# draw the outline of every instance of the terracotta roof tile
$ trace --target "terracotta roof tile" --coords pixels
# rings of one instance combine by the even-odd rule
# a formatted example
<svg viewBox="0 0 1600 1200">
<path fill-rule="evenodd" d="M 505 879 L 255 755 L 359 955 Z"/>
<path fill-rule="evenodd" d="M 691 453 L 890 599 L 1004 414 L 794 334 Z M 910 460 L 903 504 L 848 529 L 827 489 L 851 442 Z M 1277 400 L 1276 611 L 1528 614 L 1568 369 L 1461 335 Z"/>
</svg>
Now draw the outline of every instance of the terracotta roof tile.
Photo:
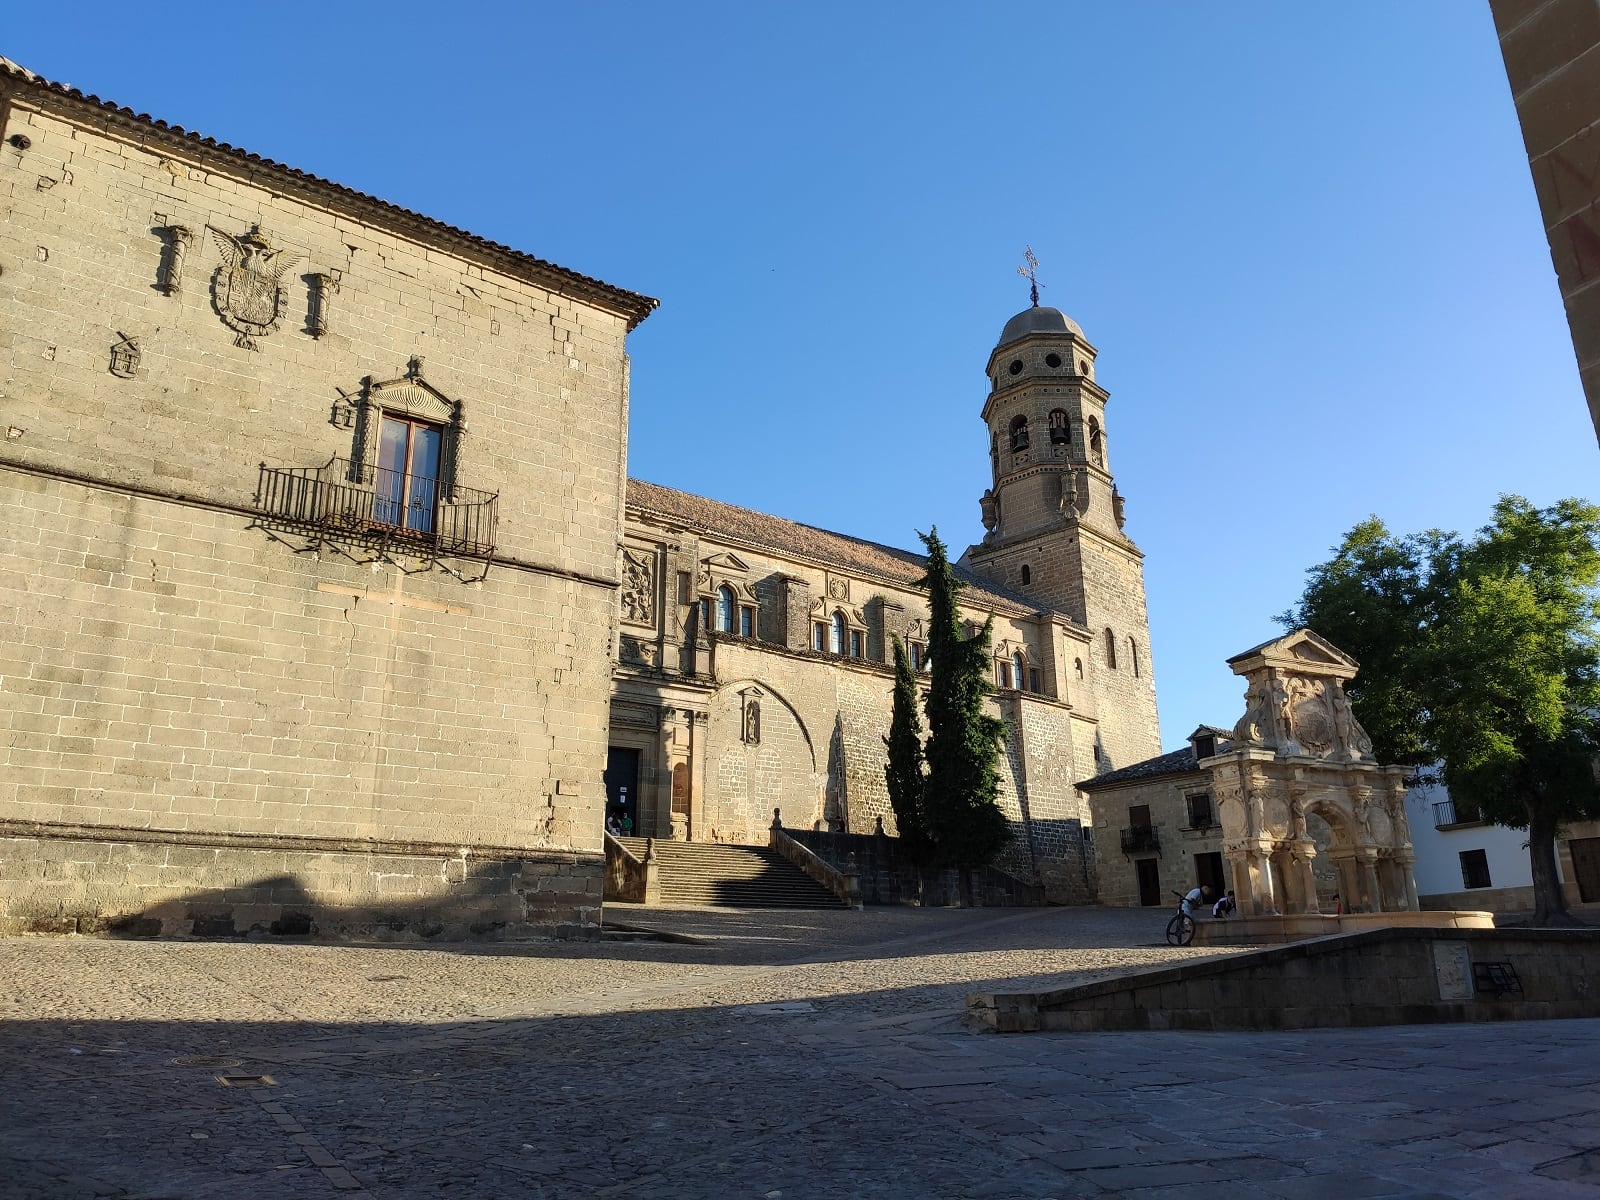
<svg viewBox="0 0 1600 1200">
<path fill-rule="evenodd" d="M 627 505 L 641 514 L 677 522 L 720 538 L 913 589 L 926 570 L 925 556 L 635 479 L 628 480 Z M 962 594 L 963 602 L 979 608 L 991 607 L 1016 615 L 1042 611 L 1038 602 L 958 565 L 954 572 L 968 585 Z"/>
</svg>

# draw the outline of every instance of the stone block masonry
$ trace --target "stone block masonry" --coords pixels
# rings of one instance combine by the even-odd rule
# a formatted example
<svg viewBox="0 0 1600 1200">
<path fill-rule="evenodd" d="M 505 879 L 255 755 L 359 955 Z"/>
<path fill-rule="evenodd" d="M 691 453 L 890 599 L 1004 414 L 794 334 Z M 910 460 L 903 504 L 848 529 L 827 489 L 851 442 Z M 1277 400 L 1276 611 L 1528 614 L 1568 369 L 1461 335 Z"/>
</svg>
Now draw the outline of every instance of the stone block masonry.
<svg viewBox="0 0 1600 1200">
<path fill-rule="evenodd" d="M 114 109 L 0 64 L 0 266 L 0 455 L 0 497 L 11 527 L 0 558 L 0 930 L 125 928 L 190 933 L 407 930 L 476 936 L 592 923 L 599 906 L 605 729 L 626 440 L 626 333 L 655 303 L 328 183 Z M 468 490 L 496 506 L 465 548 L 443 536 Z M 285 525 L 264 498 L 269 470 L 294 471 L 297 524 Z"/>
</svg>

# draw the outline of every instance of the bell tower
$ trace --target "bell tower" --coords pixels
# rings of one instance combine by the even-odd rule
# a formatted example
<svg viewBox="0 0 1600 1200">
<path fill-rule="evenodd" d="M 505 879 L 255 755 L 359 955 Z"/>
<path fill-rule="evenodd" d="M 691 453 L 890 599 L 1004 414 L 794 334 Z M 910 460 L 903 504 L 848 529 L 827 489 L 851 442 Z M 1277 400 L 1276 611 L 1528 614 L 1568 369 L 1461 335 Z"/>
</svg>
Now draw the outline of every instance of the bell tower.
<svg viewBox="0 0 1600 1200">
<path fill-rule="evenodd" d="M 1106 422 L 1108 395 L 1095 380 L 1096 350 L 1077 323 L 1057 309 L 1034 304 L 1008 320 L 986 366 L 990 389 L 982 413 L 989 439 L 992 481 L 980 502 L 986 535 L 962 560 L 972 570 L 1036 601 L 1040 609 L 1058 612 L 1090 631 L 1090 659 L 1079 686 L 1094 689 L 1103 740 L 1112 762 L 1123 765 L 1160 752 L 1141 553 L 1125 532 L 1124 502 L 1110 469 L 1110 442 Z"/>
</svg>

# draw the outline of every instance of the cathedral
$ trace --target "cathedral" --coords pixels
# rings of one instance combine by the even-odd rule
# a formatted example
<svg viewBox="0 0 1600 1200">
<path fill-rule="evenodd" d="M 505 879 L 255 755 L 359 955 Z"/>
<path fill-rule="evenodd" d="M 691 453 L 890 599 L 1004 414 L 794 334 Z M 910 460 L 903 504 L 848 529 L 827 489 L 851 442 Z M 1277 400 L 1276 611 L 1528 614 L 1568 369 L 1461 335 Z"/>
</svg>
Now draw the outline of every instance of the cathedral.
<svg viewBox="0 0 1600 1200">
<path fill-rule="evenodd" d="M 602 902 L 608 815 L 649 836 L 693 842 L 762 843 L 776 809 L 787 828 L 894 832 L 882 776 L 896 635 L 925 668 L 927 614 L 919 555 L 627 478 L 628 336 L 657 301 L 0 62 L 0 498 L 9 516 L 0 585 L 0 932 L 486 936 L 594 930 Z M 1001 866 L 1054 901 L 1094 898 L 1093 834 L 1081 781 L 1156 754 L 1159 736 L 1140 553 L 1126 533 L 1095 349 L 1069 317 L 1036 304 L 1006 321 L 988 357 L 982 408 L 993 481 L 980 500 L 984 535 L 961 556 L 964 614 L 974 628 L 994 616 L 994 705 L 1008 728 L 1002 801 L 1015 833 Z"/>
<path fill-rule="evenodd" d="M 618 633 L 606 780 L 609 806 L 639 833 L 673 839 L 763 843 L 775 808 L 786 826 L 862 832 L 894 828 L 883 772 L 893 679 L 891 641 L 900 637 L 915 665 L 925 669 L 926 596 L 914 584 L 925 572 L 920 555 L 630 479 L 623 539 Z M 1123 502 L 1111 471 L 1106 392 L 1095 380 L 1096 349 L 1069 316 L 1036 304 L 1006 321 L 984 367 L 989 389 L 981 407 L 993 480 L 980 500 L 985 535 L 959 559 L 964 614 L 973 628 L 993 614 L 995 704 L 1008 729 L 1000 801 L 1015 834 L 998 865 L 1060 903 L 1094 899 L 1094 850 L 1082 780 L 1159 753 L 1159 735 L 1140 552 L 1125 532 Z"/>
</svg>

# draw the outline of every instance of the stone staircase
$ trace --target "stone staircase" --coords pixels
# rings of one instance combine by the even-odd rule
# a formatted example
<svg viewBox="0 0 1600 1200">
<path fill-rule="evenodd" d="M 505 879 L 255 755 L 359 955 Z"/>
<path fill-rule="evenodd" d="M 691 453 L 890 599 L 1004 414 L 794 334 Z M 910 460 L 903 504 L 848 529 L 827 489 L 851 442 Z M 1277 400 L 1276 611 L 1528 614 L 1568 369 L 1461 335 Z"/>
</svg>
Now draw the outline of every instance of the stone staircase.
<svg viewBox="0 0 1600 1200">
<path fill-rule="evenodd" d="M 661 904 L 666 905 L 765 908 L 842 908 L 844 902 L 776 852 L 764 847 L 664 841 L 653 842 Z M 627 837 L 618 839 L 634 856 L 644 857 L 646 838 Z"/>
</svg>

